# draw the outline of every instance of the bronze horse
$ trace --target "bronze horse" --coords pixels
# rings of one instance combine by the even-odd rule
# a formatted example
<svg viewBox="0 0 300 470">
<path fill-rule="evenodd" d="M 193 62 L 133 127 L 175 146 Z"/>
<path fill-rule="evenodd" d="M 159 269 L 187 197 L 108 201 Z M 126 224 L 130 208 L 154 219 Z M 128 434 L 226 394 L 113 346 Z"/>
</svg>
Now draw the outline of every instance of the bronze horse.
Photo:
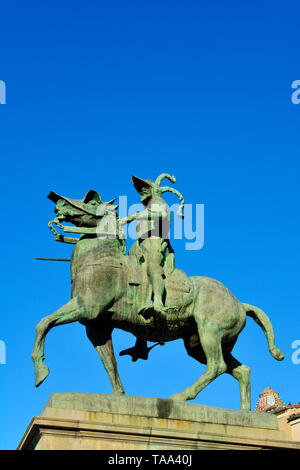
<svg viewBox="0 0 300 470">
<path fill-rule="evenodd" d="M 150 312 L 146 318 L 139 314 L 149 295 L 149 285 L 143 264 L 138 262 L 134 245 L 127 256 L 124 250 L 124 240 L 119 236 L 112 237 L 97 233 L 97 226 L 113 215 L 119 226 L 121 222 L 115 214 L 116 206 L 112 206 L 112 201 L 104 204 L 97 192 L 90 191 L 83 200 L 74 200 L 51 193 L 48 197 L 56 203 L 57 224 L 63 220 L 73 223 L 76 227 L 65 227 L 65 231 L 82 233 L 72 253 L 71 268 L 72 296 L 69 302 L 50 315 L 43 318 L 36 327 L 36 337 L 32 357 L 35 366 L 36 386 L 40 385 L 50 372 L 44 361 L 44 343 L 47 334 L 53 327 L 77 321 L 85 326 L 88 337 L 96 349 L 108 374 L 112 387 L 112 394 L 125 394 L 118 372 L 111 335 L 114 328 L 118 328 L 134 334 L 138 340 L 162 343 L 182 338 L 188 354 L 199 362 L 207 365 L 206 370 L 196 382 L 183 391 L 172 395 L 171 399 L 183 401 L 194 399 L 202 389 L 223 373 L 231 374 L 240 383 L 240 409 L 250 410 L 250 369 L 233 357 L 231 353 L 239 334 L 245 326 L 247 316 L 252 317 L 263 330 L 266 336 L 270 353 L 276 360 L 282 360 L 285 356 L 275 345 L 272 325 L 266 314 L 257 307 L 239 302 L 227 288 L 216 280 L 201 276 L 187 277 L 184 272 L 177 269 L 171 269 L 166 274 L 166 306 L 178 306 L 174 311 L 173 307 L 163 316 Z M 57 235 L 56 239 L 62 239 L 63 235 Z"/>
</svg>

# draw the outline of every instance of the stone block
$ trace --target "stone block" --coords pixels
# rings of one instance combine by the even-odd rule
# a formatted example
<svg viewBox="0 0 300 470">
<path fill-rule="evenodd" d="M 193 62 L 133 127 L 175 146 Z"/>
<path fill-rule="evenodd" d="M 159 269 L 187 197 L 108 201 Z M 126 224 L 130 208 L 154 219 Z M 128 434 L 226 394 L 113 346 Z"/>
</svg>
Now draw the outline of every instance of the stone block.
<svg viewBox="0 0 300 470">
<path fill-rule="evenodd" d="M 300 444 L 286 440 L 285 432 L 279 431 L 276 415 L 218 408 L 167 399 L 83 393 L 56 393 L 51 395 L 40 416 L 34 417 L 28 427 L 18 447 L 23 450 L 157 450 L 238 449 L 300 449 Z"/>
</svg>

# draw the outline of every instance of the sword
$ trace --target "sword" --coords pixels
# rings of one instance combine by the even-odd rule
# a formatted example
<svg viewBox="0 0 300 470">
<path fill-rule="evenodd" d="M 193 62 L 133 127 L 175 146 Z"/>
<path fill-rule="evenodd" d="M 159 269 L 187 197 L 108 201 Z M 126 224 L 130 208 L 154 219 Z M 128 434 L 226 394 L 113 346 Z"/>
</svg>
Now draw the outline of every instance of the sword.
<svg viewBox="0 0 300 470">
<path fill-rule="evenodd" d="M 38 257 L 34 259 L 36 260 L 40 260 L 53 261 L 57 261 L 70 262 L 71 260 L 72 259 L 58 258 L 44 258 Z"/>
</svg>

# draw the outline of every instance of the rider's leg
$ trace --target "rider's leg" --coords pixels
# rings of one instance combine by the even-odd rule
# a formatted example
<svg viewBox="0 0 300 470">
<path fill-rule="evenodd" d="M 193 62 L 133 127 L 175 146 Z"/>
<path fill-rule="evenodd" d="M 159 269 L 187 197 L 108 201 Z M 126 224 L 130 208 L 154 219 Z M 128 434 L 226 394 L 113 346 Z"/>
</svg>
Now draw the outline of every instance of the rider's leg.
<svg viewBox="0 0 300 470">
<path fill-rule="evenodd" d="M 164 272 L 163 266 L 164 258 L 165 243 L 162 239 L 153 237 L 148 239 L 143 242 L 142 247 L 144 251 L 147 265 L 147 274 L 152 288 L 153 302 L 154 309 L 159 312 L 163 313 L 165 309 L 163 299 L 165 292 L 165 284 L 163 276 Z"/>
<path fill-rule="evenodd" d="M 155 254 L 149 262 L 148 260 L 147 273 L 152 287 L 153 297 L 153 303 L 155 311 L 164 311 L 165 307 L 163 302 L 163 298 L 165 291 L 165 283 L 163 277 L 163 268 L 159 265 L 162 258 L 160 254 Z"/>
<path fill-rule="evenodd" d="M 132 357 L 132 361 L 135 362 L 139 359 L 147 360 L 150 350 L 157 346 L 158 345 L 163 345 L 166 343 L 160 342 L 155 344 L 149 347 L 147 345 L 147 341 L 137 338 L 136 342 L 134 347 L 124 350 L 119 353 L 120 356 L 126 355 L 130 355 Z"/>
<path fill-rule="evenodd" d="M 139 359 L 147 360 L 148 359 L 148 355 L 149 349 L 147 345 L 147 341 L 140 339 L 137 338 L 134 347 L 124 350 L 119 353 L 120 356 L 126 355 L 130 355 L 132 357 L 132 361 L 135 362 Z"/>
</svg>

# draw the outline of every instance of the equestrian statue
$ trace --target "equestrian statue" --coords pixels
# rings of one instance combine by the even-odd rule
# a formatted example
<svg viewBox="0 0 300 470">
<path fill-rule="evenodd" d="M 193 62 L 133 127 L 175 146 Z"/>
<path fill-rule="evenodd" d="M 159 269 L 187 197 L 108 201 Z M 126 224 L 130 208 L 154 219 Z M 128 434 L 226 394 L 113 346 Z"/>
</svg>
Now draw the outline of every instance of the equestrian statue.
<svg viewBox="0 0 300 470">
<path fill-rule="evenodd" d="M 170 192 L 179 198 L 180 203 L 177 215 L 183 218 L 184 199 L 180 192 L 173 187 L 160 185 L 164 178 L 175 184 L 176 178 L 164 172 L 154 181 L 132 176 L 133 185 L 139 194 L 144 207 L 142 211 L 121 219 L 117 214 L 118 205 L 114 204 L 115 200 L 104 202 L 97 191 L 91 190 L 81 200 L 65 197 L 51 191 L 47 197 L 55 204 L 55 219 L 48 224 L 57 241 L 74 244 L 71 262 L 71 300 L 53 313 L 45 317 L 38 323 L 32 357 L 34 363 L 37 388 L 50 373 L 45 363 L 44 346 L 46 335 L 53 327 L 78 321 L 85 326 L 87 335 L 98 353 L 109 377 L 113 394 L 121 395 L 125 393 L 119 375 L 112 342 L 112 332 L 115 327 L 131 333 L 136 337 L 135 346 L 119 353 L 131 355 L 133 361 L 148 358 L 149 351 L 156 345 L 179 339 L 183 339 L 187 354 L 206 366 L 205 372 L 190 386 L 183 391 L 174 394 L 169 398 L 181 401 L 192 400 L 210 383 L 223 373 L 228 373 L 238 380 L 240 391 L 240 409 L 250 410 L 250 369 L 232 356 L 232 349 L 249 316 L 264 330 L 271 356 L 280 361 L 284 358 L 284 353 L 275 346 L 273 328 L 267 315 L 258 307 L 241 302 L 219 281 L 203 276 L 188 277 L 185 272 L 175 267 L 174 253 L 169 238 L 171 218 L 169 206 L 163 198 L 163 193 Z M 123 226 L 136 220 L 137 239 L 127 254 L 125 236 Z M 79 234 L 80 238 L 63 235 L 64 233 Z M 157 343 L 148 348 L 147 341 Z M 54 225 L 64 232 L 59 234 Z M 62 225 L 63 221 L 74 225 Z"/>
</svg>

